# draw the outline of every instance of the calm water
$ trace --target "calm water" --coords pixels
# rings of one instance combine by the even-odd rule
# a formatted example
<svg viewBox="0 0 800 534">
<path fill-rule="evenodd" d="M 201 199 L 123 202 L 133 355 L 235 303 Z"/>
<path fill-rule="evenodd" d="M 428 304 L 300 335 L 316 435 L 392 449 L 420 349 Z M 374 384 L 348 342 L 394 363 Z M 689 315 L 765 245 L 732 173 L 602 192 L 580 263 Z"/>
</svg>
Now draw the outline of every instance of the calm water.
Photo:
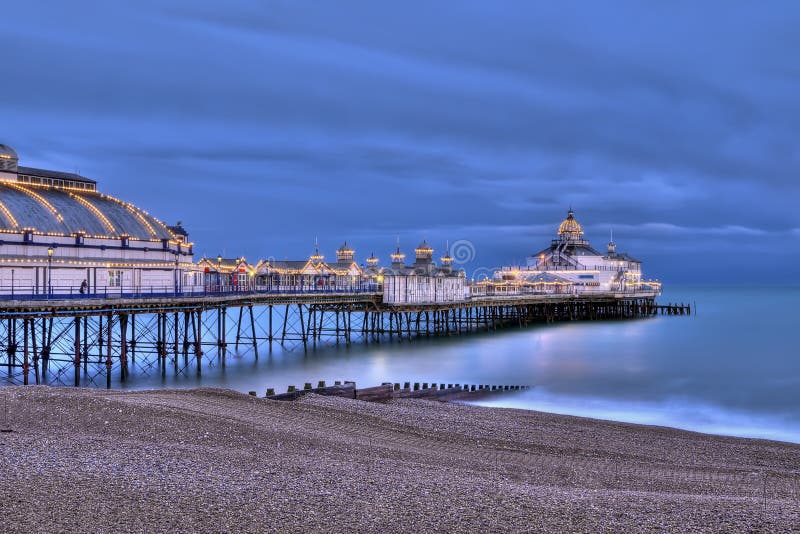
<svg viewBox="0 0 800 534">
<path fill-rule="evenodd" d="M 487 405 L 525 408 L 641 423 L 665 425 L 713 433 L 758 437 L 800 442 L 800 351 L 797 346 L 798 316 L 795 308 L 800 298 L 800 289 L 746 288 L 680 288 L 665 292 L 660 302 L 697 302 L 697 315 L 690 317 L 659 317 L 634 321 L 570 323 L 533 327 L 440 340 L 330 347 L 303 356 L 302 350 L 268 355 L 265 347 L 257 364 L 250 354 L 229 357 L 227 368 L 204 369 L 204 376 L 134 376 L 127 388 L 221 386 L 241 391 L 256 390 L 262 395 L 268 386 L 282 392 L 290 384 L 301 386 L 305 382 L 352 380 L 364 386 L 403 381 L 532 385 L 531 391 L 493 398 Z"/>
</svg>

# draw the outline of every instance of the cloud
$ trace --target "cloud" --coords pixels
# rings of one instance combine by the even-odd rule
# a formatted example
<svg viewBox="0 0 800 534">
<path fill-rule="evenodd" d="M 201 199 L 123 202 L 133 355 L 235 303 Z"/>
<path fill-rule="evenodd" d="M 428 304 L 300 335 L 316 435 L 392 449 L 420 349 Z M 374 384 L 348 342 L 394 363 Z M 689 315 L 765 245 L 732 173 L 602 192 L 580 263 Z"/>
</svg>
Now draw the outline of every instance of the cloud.
<svg viewBox="0 0 800 534">
<path fill-rule="evenodd" d="M 709 265 L 740 250 L 795 257 L 780 241 L 797 234 L 800 158 L 795 142 L 800 135 L 800 74 L 790 52 L 800 47 L 796 26 L 800 10 L 793 2 L 768 9 L 719 2 L 677 3 L 662 7 L 621 1 L 614 10 L 588 3 L 578 10 L 556 5 L 469 3 L 447 7 L 415 1 L 392 5 L 356 0 L 336 4 L 232 1 L 222 11 L 214 2 L 147 1 L 136 4 L 19 2 L 7 7 L 11 23 L 0 36 L 15 83 L 4 84 L 0 108 L 6 129 L 1 140 L 17 148 L 25 164 L 81 172 L 100 180 L 102 189 L 143 206 L 165 220 L 182 219 L 203 249 L 237 251 L 248 256 L 304 256 L 314 235 L 333 243 L 348 235 L 362 240 L 360 248 L 391 249 L 394 234 L 415 243 L 423 234 L 442 242 L 449 238 L 475 239 L 481 263 L 494 264 L 522 257 L 546 245 L 570 203 L 594 241 L 603 242 L 611 226 L 636 256 L 657 256 L 668 271 L 680 262 L 657 255 L 706 248 Z"/>
</svg>

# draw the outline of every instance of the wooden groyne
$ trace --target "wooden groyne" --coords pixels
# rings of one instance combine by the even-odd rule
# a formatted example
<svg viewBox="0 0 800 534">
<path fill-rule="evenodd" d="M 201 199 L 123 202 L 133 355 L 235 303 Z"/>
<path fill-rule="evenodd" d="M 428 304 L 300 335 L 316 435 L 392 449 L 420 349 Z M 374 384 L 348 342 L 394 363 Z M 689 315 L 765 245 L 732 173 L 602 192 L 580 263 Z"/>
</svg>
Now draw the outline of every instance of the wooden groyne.
<svg viewBox="0 0 800 534">
<path fill-rule="evenodd" d="M 312 383 L 306 383 L 302 390 L 290 385 L 286 393 L 276 394 L 273 388 L 268 389 L 265 397 L 272 400 L 287 401 L 292 401 L 308 394 L 342 397 L 370 402 L 386 402 L 393 399 L 408 398 L 445 401 L 475 399 L 485 396 L 527 390 L 530 386 L 514 385 L 462 384 L 417 382 L 393 383 L 388 382 L 377 386 L 362 388 L 357 388 L 355 382 L 345 382 L 337 381 L 331 386 L 326 385 L 325 381 L 319 381 L 317 387 L 312 387 Z M 249 391 L 250 395 L 257 396 L 257 391 Z"/>
</svg>

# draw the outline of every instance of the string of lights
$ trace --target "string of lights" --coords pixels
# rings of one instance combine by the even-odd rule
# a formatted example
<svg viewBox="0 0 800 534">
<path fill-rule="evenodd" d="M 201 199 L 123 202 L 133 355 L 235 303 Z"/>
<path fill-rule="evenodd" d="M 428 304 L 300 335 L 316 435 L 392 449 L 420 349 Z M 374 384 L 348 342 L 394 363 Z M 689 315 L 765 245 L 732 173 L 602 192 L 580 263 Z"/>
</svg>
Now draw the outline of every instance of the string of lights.
<svg viewBox="0 0 800 534">
<path fill-rule="evenodd" d="M 76 194 L 69 192 L 68 194 L 83 205 L 93 213 L 105 226 L 108 231 L 112 234 L 116 234 L 116 229 L 110 221 L 99 209 L 86 199 Z"/>
</svg>

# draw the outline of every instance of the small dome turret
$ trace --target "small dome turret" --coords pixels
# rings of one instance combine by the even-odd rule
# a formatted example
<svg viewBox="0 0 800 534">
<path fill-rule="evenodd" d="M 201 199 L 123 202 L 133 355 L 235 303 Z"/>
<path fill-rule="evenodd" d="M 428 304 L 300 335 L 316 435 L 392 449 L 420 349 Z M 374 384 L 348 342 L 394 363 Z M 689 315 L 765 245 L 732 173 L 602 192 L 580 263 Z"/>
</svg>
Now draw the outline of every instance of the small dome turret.
<svg viewBox="0 0 800 534">
<path fill-rule="evenodd" d="M 424 261 L 431 261 L 433 256 L 433 248 L 428 245 L 427 241 L 423 240 L 415 250 L 416 258 L 417 262 Z"/>
<path fill-rule="evenodd" d="M 342 246 L 337 249 L 337 262 L 342 263 L 348 263 L 352 262 L 354 258 L 355 250 L 348 246 L 346 240 Z"/>
<path fill-rule="evenodd" d="M 558 234 L 559 238 L 564 241 L 580 241 L 584 233 L 580 224 L 574 217 L 574 211 L 570 208 L 566 219 L 559 225 Z"/>
<path fill-rule="evenodd" d="M 391 254 L 391 261 L 393 266 L 400 266 L 404 265 L 405 259 L 405 254 L 401 252 L 398 244 L 395 252 Z"/>
<path fill-rule="evenodd" d="M 390 255 L 391 259 L 392 268 L 396 269 L 404 267 L 405 261 L 405 254 L 401 251 L 400 246 L 400 241 L 398 235 L 397 241 L 396 248 L 395 252 Z"/>
<path fill-rule="evenodd" d="M 440 259 L 441 261 L 442 270 L 446 272 L 452 272 L 452 268 L 454 259 L 450 254 L 449 247 L 449 241 L 446 246 L 445 253 Z"/>
</svg>

